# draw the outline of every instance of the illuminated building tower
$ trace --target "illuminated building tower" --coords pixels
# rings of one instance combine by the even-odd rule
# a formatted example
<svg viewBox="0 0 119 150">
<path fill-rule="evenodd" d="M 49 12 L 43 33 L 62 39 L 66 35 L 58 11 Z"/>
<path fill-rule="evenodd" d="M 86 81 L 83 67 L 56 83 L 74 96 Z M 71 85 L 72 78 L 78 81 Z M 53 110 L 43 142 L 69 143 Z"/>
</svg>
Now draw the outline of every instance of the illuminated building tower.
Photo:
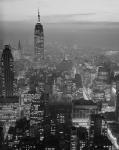
<svg viewBox="0 0 119 150">
<path fill-rule="evenodd" d="M 43 125 L 44 119 L 44 111 L 43 100 L 41 99 L 33 99 L 31 104 L 30 115 L 30 136 L 33 137 L 37 136 L 43 139 L 44 137 Z"/>
<path fill-rule="evenodd" d="M 71 136 L 70 149 L 75 150 L 77 150 L 77 145 L 78 141 L 77 134 L 77 128 L 76 127 L 72 127 L 71 130 Z"/>
<path fill-rule="evenodd" d="M 31 130 L 30 128 L 31 132 L 30 130 L 31 133 L 30 133 L 32 137 L 38 136 L 42 142 L 42 140 L 43 140 L 47 133 L 45 131 L 47 130 L 46 125 L 48 128 L 47 124 L 49 124 L 48 121 L 48 107 L 49 95 L 46 93 L 42 93 L 40 98 L 32 99 L 31 107 L 30 112 L 30 126 Z"/>
<path fill-rule="evenodd" d="M 118 121 L 119 123 L 119 75 L 118 75 L 115 77 L 116 81 L 116 96 L 117 94 L 116 103 L 116 112 L 115 110 L 116 116 L 116 121 Z"/>
<path fill-rule="evenodd" d="M 2 54 L 1 59 L 1 70 L 2 86 L 2 96 L 5 97 L 10 97 L 14 96 L 15 88 L 14 72 L 13 58 L 10 47 L 7 45 L 6 44 Z"/>
<path fill-rule="evenodd" d="M 38 10 L 38 21 L 36 25 L 35 24 L 34 37 L 34 44 L 35 58 L 40 59 L 38 60 L 42 60 L 44 57 L 44 38 L 43 27 L 41 23 L 40 22 L 40 15 Z"/>
</svg>

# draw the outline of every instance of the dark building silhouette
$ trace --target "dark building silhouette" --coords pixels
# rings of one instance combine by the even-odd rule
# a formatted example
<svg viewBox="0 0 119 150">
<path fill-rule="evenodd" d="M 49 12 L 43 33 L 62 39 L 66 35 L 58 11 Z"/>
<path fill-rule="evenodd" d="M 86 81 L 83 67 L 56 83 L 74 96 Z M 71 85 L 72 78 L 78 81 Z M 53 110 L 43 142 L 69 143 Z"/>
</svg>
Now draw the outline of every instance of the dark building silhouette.
<svg viewBox="0 0 119 150">
<path fill-rule="evenodd" d="M 77 150 L 78 146 L 78 141 L 77 132 L 77 128 L 76 127 L 72 126 L 71 130 L 71 134 L 70 138 L 71 136 L 70 143 L 70 149 Z"/>
<path fill-rule="evenodd" d="M 2 53 L 1 60 L 1 72 L 2 86 L 2 90 L 1 88 L 2 92 L 2 96 L 5 97 L 10 97 L 14 96 L 15 92 L 15 87 L 14 72 L 14 66 L 13 64 L 14 62 L 10 47 L 11 46 L 5 45 L 5 47 Z"/>
<path fill-rule="evenodd" d="M 76 86 L 82 88 L 83 87 L 82 82 L 81 75 L 79 74 L 75 74 L 75 79 L 74 80 L 76 84 Z"/>
<path fill-rule="evenodd" d="M 117 95 L 116 102 L 116 112 L 115 110 L 116 116 L 116 121 L 118 121 L 119 123 L 119 75 L 118 75 L 115 77 L 116 81 L 116 97 Z"/>
<path fill-rule="evenodd" d="M 21 59 L 22 53 L 22 48 L 21 41 L 19 39 L 18 46 L 19 56 Z"/>
<path fill-rule="evenodd" d="M 98 114 L 91 114 L 91 118 L 90 127 L 90 138 L 93 138 L 99 135 L 101 135 L 102 123 L 102 117 Z"/>
<path fill-rule="evenodd" d="M 63 98 L 63 100 L 59 102 L 54 101 L 53 103 L 53 101 L 51 102 L 49 107 L 50 107 L 51 123 L 50 122 L 51 129 L 51 133 L 52 135 L 56 135 L 58 137 L 59 141 L 60 149 L 63 150 L 63 149 L 68 150 L 70 149 L 70 141 L 71 129 L 72 125 L 71 118 L 72 104 L 69 102 L 65 100 L 67 99 Z"/>
<path fill-rule="evenodd" d="M 19 39 L 18 46 L 18 50 L 21 50 L 22 49 L 20 40 Z"/>
<path fill-rule="evenodd" d="M 89 134 L 90 146 L 92 150 L 96 148 L 102 148 L 102 149 L 106 147 L 110 150 L 111 150 L 112 146 L 111 142 L 110 141 L 107 136 L 107 124 L 104 117 L 100 114 L 92 114 L 91 117 L 90 127 Z"/>
<path fill-rule="evenodd" d="M 39 9 L 38 11 L 38 21 L 36 25 L 35 24 L 34 37 L 34 44 L 35 58 L 37 58 L 39 60 L 40 59 L 41 61 L 44 57 L 44 38 L 43 27 L 41 23 L 40 22 L 40 18 Z"/>
<path fill-rule="evenodd" d="M 44 150 L 60 150 L 59 142 L 59 138 L 57 136 L 51 135 L 49 136 L 43 140 L 43 146 Z"/>
<path fill-rule="evenodd" d="M 110 140 L 109 140 L 107 136 L 101 135 L 97 136 L 95 139 L 94 137 L 93 146 L 89 148 L 91 149 L 89 150 L 112 150 L 112 144 Z"/>
<path fill-rule="evenodd" d="M 82 150 L 90 148 L 89 147 L 88 133 L 88 130 L 84 127 L 79 127 L 78 129 L 77 127 L 77 131 L 78 143 L 78 150 Z"/>
<path fill-rule="evenodd" d="M 2 79 L 1 70 L 0 71 L 0 98 L 2 95 Z M 0 68 L 1 68 L 1 64 L 0 63 Z"/>
</svg>

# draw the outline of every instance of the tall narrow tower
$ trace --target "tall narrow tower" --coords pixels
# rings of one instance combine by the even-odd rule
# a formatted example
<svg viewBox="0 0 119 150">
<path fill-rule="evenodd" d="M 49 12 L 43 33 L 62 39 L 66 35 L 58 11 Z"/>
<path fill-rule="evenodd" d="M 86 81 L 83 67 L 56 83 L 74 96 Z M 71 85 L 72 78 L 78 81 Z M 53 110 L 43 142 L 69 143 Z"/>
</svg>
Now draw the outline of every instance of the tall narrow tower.
<svg viewBox="0 0 119 150">
<path fill-rule="evenodd" d="M 22 55 L 22 50 L 21 41 L 19 39 L 18 46 L 18 51 L 19 59 L 21 59 Z"/>
<path fill-rule="evenodd" d="M 21 45 L 21 41 L 19 39 L 18 46 L 18 50 L 20 50 L 21 52 L 22 48 Z"/>
<path fill-rule="evenodd" d="M 14 92 L 15 90 L 14 86 L 15 84 L 14 75 L 14 71 L 13 58 L 10 47 L 8 46 L 10 45 L 5 45 L 5 47 L 2 53 L 1 60 L 1 70 L 2 86 L 2 96 L 6 97 L 10 97 L 14 96 Z"/>
<path fill-rule="evenodd" d="M 116 78 L 116 112 L 115 110 L 116 116 L 116 121 L 118 121 L 119 123 L 119 75 L 117 75 Z"/>
<path fill-rule="evenodd" d="M 44 59 L 44 38 L 43 27 L 41 23 L 40 22 L 40 18 L 39 9 L 38 11 L 38 21 L 35 26 L 34 35 L 34 44 L 35 58 L 38 58 L 36 59 L 40 60 Z"/>
</svg>

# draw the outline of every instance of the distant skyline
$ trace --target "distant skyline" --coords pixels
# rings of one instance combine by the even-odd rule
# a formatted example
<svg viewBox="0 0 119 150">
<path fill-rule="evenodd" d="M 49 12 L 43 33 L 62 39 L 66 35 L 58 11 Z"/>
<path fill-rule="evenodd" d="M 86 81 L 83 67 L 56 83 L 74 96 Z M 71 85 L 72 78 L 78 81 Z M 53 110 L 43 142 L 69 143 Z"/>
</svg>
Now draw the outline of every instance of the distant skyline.
<svg viewBox="0 0 119 150">
<path fill-rule="evenodd" d="M 64 21 L 66 22 L 70 21 L 74 22 L 81 21 L 104 21 L 115 22 L 119 22 L 119 0 L 0 0 L 0 21 L 22 21 L 27 20 L 25 21 L 31 20 L 35 21 L 37 18 L 37 12 L 38 8 L 39 8 L 41 16 L 41 20 L 48 22 L 60 22 Z M 46 17 L 46 21 L 45 19 Z"/>
</svg>

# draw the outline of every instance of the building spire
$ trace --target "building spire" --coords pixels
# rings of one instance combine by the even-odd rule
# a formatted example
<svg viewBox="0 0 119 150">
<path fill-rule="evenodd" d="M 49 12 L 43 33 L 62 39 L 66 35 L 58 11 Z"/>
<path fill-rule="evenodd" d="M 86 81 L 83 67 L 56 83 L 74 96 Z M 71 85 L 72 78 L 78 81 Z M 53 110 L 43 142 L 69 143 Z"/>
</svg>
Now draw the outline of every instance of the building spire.
<svg viewBox="0 0 119 150">
<path fill-rule="evenodd" d="M 38 11 L 38 22 L 40 22 L 40 17 L 39 8 Z"/>
</svg>

